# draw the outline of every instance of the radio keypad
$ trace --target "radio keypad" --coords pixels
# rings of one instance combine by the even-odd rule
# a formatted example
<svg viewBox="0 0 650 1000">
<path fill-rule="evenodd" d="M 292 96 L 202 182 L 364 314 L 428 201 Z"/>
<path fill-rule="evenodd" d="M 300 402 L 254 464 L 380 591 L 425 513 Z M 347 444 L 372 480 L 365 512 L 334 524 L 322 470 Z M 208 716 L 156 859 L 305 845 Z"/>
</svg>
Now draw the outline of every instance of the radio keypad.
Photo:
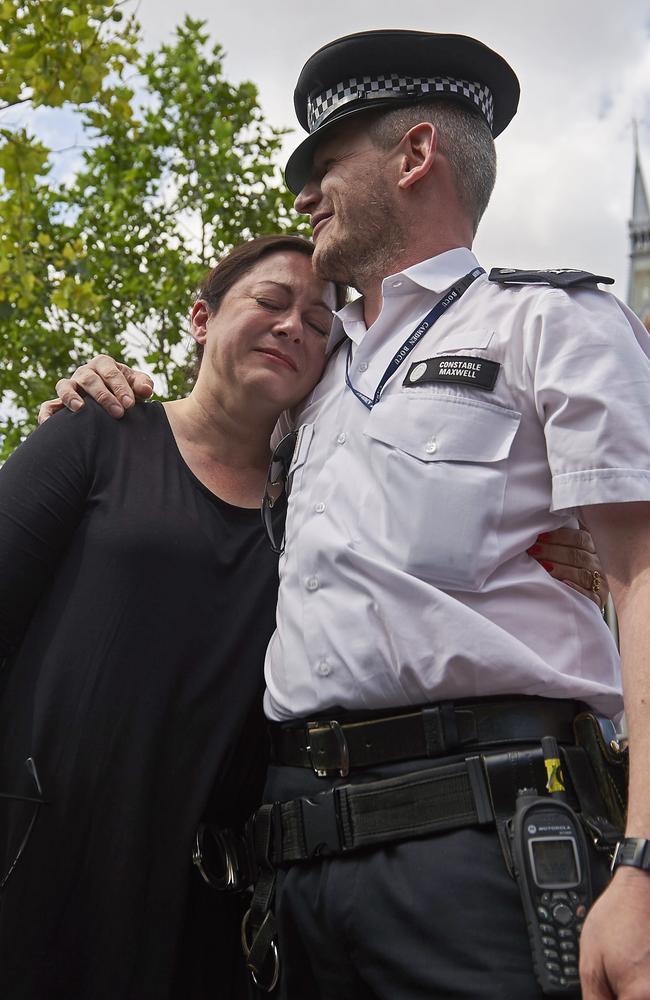
<svg viewBox="0 0 650 1000">
<path fill-rule="evenodd" d="M 541 905 L 537 907 L 538 914 L 545 922 L 539 925 L 542 936 L 546 969 L 551 982 L 557 985 L 568 985 L 569 981 L 579 979 L 578 960 L 578 936 L 586 910 L 584 897 L 574 892 L 559 892 L 544 892 L 540 898 Z"/>
</svg>

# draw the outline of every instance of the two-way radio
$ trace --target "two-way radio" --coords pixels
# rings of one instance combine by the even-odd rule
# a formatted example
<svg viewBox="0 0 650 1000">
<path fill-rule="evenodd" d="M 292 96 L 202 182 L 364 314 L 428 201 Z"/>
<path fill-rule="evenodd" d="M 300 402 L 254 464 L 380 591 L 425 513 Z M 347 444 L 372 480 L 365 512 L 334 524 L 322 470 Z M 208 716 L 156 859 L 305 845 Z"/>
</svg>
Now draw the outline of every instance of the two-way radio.
<svg viewBox="0 0 650 1000">
<path fill-rule="evenodd" d="M 554 739 L 546 737 L 542 741 L 548 778 L 547 795 L 540 796 L 536 789 L 523 788 L 519 791 L 510 830 L 515 873 L 521 896 L 528 929 L 535 973 L 545 996 L 579 995 L 579 935 L 587 912 L 593 900 L 587 841 L 578 817 L 567 803 L 561 774 L 558 748 Z"/>
</svg>

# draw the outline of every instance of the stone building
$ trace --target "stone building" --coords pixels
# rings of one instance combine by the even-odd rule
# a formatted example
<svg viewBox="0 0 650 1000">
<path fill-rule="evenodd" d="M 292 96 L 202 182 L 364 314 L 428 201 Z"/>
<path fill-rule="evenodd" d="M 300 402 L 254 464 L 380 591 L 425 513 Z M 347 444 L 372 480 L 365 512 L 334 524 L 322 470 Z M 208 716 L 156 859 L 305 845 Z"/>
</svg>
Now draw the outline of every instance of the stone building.
<svg viewBox="0 0 650 1000">
<path fill-rule="evenodd" d="M 630 262 L 627 298 L 627 303 L 641 319 L 650 332 L 650 209 L 639 154 L 638 142 L 635 128 L 635 157 L 632 214 L 629 224 L 630 252 Z"/>
</svg>

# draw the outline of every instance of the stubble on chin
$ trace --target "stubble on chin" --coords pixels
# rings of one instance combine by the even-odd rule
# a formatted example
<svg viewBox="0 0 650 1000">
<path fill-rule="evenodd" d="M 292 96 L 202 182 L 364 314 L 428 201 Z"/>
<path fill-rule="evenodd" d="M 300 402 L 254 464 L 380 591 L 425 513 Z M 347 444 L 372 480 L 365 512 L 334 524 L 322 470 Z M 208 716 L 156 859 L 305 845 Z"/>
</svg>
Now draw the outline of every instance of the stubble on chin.
<svg viewBox="0 0 650 1000">
<path fill-rule="evenodd" d="M 403 253 L 404 233 L 394 205 L 386 193 L 379 191 L 364 205 L 360 205 L 344 219 L 337 217 L 337 232 L 324 234 L 317 240 L 313 258 L 313 267 L 316 275 L 322 279 L 348 285 L 361 292 L 372 282 L 381 279 L 395 270 L 395 263 Z"/>
<path fill-rule="evenodd" d="M 353 286 L 353 280 L 345 250 L 340 241 L 331 241 L 325 245 L 324 241 L 316 243 L 312 261 L 313 268 L 315 275 L 323 280 Z"/>
</svg>

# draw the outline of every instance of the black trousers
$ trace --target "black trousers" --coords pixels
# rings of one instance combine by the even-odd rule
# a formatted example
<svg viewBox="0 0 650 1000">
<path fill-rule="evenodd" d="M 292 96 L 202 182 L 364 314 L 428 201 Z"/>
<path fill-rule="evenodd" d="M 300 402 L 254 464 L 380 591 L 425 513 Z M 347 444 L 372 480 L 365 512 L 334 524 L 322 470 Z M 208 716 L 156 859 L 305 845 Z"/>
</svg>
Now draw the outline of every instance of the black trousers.
<svg viewBox="0 0 650 1000">
<path fill-rule="evenodd" d="M 507 871 L 495 830 L 467 828 L 332 859 L 324 859 L 279 870 L 275 904 L 281 972 L 278 996 L 284 1000 L 474 1000 L 540 1000 L 543 996 L 533 973 L 530 949 L 518 887 Z M 265 791 L 265 801 L 281 801 L 321 791 L 344 781 L 319 778 L 306 769 L 272 766 Z M 360 780 L 371 780 L 431 767 L 430 760 L 366 770 Z M 602 888 L 606 881 L 606 863 L 594 856 L 595 875 Z"/>
</svg>

